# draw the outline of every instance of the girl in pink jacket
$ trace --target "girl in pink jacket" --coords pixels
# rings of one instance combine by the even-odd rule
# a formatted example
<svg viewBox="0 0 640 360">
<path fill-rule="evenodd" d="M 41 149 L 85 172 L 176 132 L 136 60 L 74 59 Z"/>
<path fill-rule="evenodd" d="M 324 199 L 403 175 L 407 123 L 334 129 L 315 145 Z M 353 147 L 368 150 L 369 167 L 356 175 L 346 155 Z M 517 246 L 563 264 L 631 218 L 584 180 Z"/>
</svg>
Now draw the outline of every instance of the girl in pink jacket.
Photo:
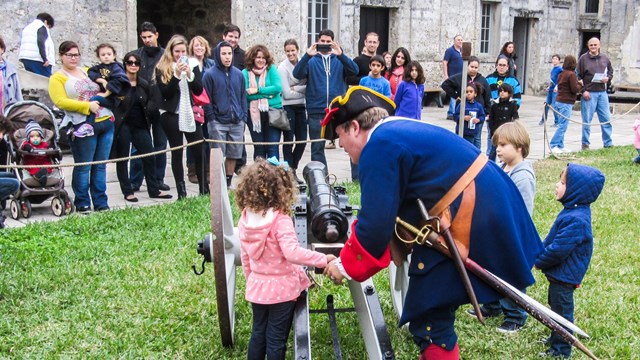
<svg viewBox="0 0 640 360">
<path fill-rule="evenodd" d="M 241 259 L 246 282 L 246 298 L 252 305 L 253 319 L 252 332 L 248 352 L 248 359 L 285 359 L 288 336 L 292 325 L 295 303 L 300 294 L 310 286 L 310 282 L 302 266 L 324 268 L 334 257 L 300 247 L 294 228 L 290 212 L 297 194 L 296 182 L 286 163 L 281 164 L 274 158 L 267 160 L 259 158 L 243 170 L 236 192 L 236 200 L 239 207 L 243 209 L 238 225 L 241 247 Z"/>
</svg>

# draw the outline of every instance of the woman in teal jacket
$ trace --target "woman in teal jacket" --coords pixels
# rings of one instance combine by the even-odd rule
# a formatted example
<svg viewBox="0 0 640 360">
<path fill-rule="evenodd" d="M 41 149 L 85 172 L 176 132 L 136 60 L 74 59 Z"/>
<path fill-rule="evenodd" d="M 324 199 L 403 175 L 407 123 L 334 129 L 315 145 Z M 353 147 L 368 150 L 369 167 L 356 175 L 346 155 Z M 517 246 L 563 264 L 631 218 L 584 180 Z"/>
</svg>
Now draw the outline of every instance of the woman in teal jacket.
<svg viewBox="0 0 640 360">
<path fill-rule="evenodd" d="M 279 159 L 279 152 L 278 144 L 284 131 L 269 125 L 269 108 L 282 109 L 281 94 L 282 89 L 281 80 L 277 68 L 267 47 L 263 45 L 255 45 L 246 52 L 245 59 L 246 68 L 242 70 L 245 80 L 248 105 L 248 113 L 247 122 L 253 143 L 270 142 L 274 145 L 260 145 L 254 144 L 254 160 L 258 157 L 267 158 L 275 157 Z"/>
</svg>

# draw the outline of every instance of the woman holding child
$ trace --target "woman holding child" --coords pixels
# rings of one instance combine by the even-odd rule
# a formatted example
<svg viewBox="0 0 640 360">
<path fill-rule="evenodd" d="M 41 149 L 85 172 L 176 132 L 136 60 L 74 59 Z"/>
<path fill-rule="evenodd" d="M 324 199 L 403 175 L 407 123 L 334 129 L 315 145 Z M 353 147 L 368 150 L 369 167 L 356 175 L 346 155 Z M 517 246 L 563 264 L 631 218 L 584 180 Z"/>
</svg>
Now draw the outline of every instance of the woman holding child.
<svg viewBox="0 0 640 360">
<path fill-rule="evenodd" d="M 49 79 L 49 94 L 54 104 L 66 113 L 61 125 L 63 127 L 71 126 L 74 131 L 83 124 L 90 113 L 96 114 L 96 119 L 94 125 L 94 135 L 83 137 L 72 137 L 70 143 L 74 161 L 78 163 L 107 160 L 111 150 L 114 132 L 114 117 L 110 111 L 100 107 L 98 101 L 88 101 L 99 92 L 99 86 L 88 78 L 87 74 L 79 65 L 81 55 L 78 45 L 72 41 L 63 41 L 58 48 L 62 67 Z M 109 210 L 106 189 L 106 164 L 78 166 L 73 168 L 72 181 L 72 189 L 75 195 L 74 202 L 77 212 L 82 213 L 90 212 L 92 203 L 95 211 Z"/>
<path fill-rule="evenodd" d="M 157 105 L 152 99 L 149 83 L 138 75 L 141 64 L 141 59 L 137 52 L 133 51 L 123 57 L 126 75 L 131 86 L 119 108 L 116 124 L 114 147 L 117 159 L 129 156 L 131 144 L 138 150 L 138 155 L 144 155 L 154 151 L 150 129 L 151 122 L 159 116 Z M 172 197 L 169 193 L 162 193 L 159 188 L 160 184 L 155 174 L 155 156 L 148 156 L 141 159 L 149 197 L 168 199 Z M 121 190 L 126 201 L 137 202 L 139 198 L 135 196 L 128 172 L 128 161 L 119 161 L 116 165 L 116 170 Z"/>
</svg>

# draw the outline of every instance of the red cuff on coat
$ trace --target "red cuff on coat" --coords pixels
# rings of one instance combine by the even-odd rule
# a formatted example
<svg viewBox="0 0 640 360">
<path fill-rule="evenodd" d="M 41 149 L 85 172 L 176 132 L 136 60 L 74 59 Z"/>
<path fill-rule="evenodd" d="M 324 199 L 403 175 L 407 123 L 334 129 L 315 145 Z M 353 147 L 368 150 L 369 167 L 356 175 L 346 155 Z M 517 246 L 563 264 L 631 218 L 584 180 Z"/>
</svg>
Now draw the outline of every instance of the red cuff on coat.
<svg viewBox="0 0 640 360">
<path fill-rule="evenodd" d="M 380 258 L 377 258 L 370 254 L 361 244 L 357 238 L 355 228 L 358 220 L 353 222 L 351 235 L 345 244 L 340 253 L 342 264 L 347 274 L 355 280 L 360 282 L 364 281 L 389 265 L 390 261 L 390 251 L 388 246 Z"/>
</svg>

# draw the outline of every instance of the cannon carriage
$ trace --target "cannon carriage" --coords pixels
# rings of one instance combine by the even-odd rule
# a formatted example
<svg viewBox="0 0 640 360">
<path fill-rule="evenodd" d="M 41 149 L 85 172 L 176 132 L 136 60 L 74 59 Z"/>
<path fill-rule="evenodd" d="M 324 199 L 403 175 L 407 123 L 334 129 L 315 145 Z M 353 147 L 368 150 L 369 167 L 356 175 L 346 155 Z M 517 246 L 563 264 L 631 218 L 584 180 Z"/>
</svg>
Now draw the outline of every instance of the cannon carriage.
<svg viewBox="0 0 640 360">
<path fill-rule="evenodd" d="M 197 252 L 203 256 L 202 269 L 198 271 L 194 265 L 194 272 L 199 275 L 203 273 L 206 262 L 213 262 L 216 293 L 217 312 L 222 344 L 228 347 L 233 346 L 235 342 L 234 336 L 236 277 L 236 267 L 241 266 L 240 253 L 240 243 L 237 230 L 234 226 L 224 173 L 222 155 L 219 149 L 211 149 L 211 233 L 198 243 Z M 301 185 L 298 200 L 294 206 L 292 217 L 299 242 L 303 246 L 320 252 L 338 255 L 349 235 L 356 209 L 350 205 L 345 188 L 332 186 L 328 181 L 327 169 L 321 162 L 311 162 L 302 170 L 306 185 Z M 356 311 L 357 317 L 368 359 L 395 359 L 393 349 L 376 289 L 371 279 L 364 282 L 347 281 L 353 304 L 353 309 L 336 309 L 333 305 L 333 295 L 327 296 L 327 307 L 322 309 L 310 309 L 307 292 L 303 293 L 297 301 L 293 322 L 294 340 L 294 359 L 313 359 L 312 346 L 310 313 L 327 313 L 330 321 L 335 358 L 341 358 L 335 315 L 339 312 Z M 391 277 L 390 281 L 394 307 L 399 317 L 408 281 L 406 267 L 394 268 L 390 271 Z"/>
</svg>

